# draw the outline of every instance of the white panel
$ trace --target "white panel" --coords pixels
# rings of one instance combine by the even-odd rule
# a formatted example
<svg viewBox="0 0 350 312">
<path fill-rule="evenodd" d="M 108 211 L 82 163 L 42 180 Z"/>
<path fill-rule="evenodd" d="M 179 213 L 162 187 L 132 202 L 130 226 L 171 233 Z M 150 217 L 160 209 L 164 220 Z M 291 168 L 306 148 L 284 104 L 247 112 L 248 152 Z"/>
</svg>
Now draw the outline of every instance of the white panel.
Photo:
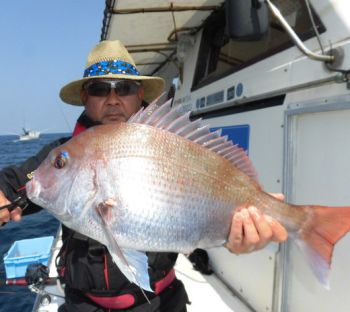
<svg viewBox="0 0 350 312">
<path fill-rule="evenodd" d="M 272 311 L 272 302 L 273 298 L 276 244 L 271 244 L 270 246 L 262 251 L 251 253 L 253 254 L 243 254 L 238 256 L 230 253 L 224 248 L 217 248 L 213 249 L 208 252 L 212 263 L 213 268 L 217 275 L 221 277 L 224 281 L 242 297 L 244 301 L 256 311 L 263 312 Z"/>
<path fill-rule="evenodd" d="M 329 205 L 350 205 L 350 190 L 349 186 L 350 166 L 350 110 L 331 111 L 308 113 L 295 115 L 291 117 L 292 132 L 289 134 L 291 147 L 294 151 L 294 160 L 292 164 L 292 179 L 289 191 L 293 194 L 291 201 L 298 203 L 307 203 Z M 330 290 L 327 290 L 316 280 L 297 247 L 293 245 L 290 250 L 287 292 L 286 297 L 288 305 L 288 311 L 307 312 L 311 311 L 324 312 L 334 311 L 341 312 L 350 312 L 350 298 L 349 294 L 350 286 L 350 237 L 348 233 L 336 246 L 333 258 L 333 263 L 330 278 Z"/>
<path fill-rule="evenodd" d="M 281 192 L 282 169 L 283 163 L 283 131 L 284 106 L 274 107 L 214 118 L 203 121 L 208 123 L 213 127 L 240 125 L 250 125 L 249 155 L 258 173 L 259 179 L 265 190 L 271 192 Z M 216 272 L 231 288 L 235 289 L 254 310 L 260 312 L 267 312 L 272 311 L 272 305 L 274 293 L 275 264 L 276 260 L 278 244 L 271 244 L 262 251 L 246 255 L 233 255 L 223 248 L 214 249 L 209 251 L 210 257 Z"/>
<path fill-rule="evenodd" d="M 203 120 L 212 127 L 218 127 L 240 125 L 246 124 L 250 126 L 249 156 L 258 174 L 259 180 L 265 190 L 269 192 L 282 192 L 282 187 L 281 182 L 282 178 L 283 160 L 283 138 L 284 130 L 283 126 L 284 110 L 283 106 L 267 108 L 215 118 Z"/>
</svg>

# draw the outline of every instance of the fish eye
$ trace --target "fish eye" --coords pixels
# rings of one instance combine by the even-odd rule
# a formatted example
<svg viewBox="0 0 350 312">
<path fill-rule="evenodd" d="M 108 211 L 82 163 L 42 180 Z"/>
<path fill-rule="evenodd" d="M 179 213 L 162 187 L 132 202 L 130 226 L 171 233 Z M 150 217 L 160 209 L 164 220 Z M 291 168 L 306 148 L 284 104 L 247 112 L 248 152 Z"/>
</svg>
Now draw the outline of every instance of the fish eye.
<svg viewBox="0 0 350 312">
<path fill-rule="evenodd" d="M 68 160 L 68 152 L 61 152 L 59 155 L 58 154 L 54 160 L 53 164 L 56 169 L 60 169 L 64 168 Z"/>
</svg>

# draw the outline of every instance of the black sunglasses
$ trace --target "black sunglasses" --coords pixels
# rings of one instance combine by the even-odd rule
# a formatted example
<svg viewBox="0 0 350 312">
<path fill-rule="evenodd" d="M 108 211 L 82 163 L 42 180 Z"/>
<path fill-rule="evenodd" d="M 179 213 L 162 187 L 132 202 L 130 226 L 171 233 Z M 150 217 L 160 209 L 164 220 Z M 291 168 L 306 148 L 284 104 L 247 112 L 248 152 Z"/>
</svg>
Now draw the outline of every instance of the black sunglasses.
<svg viewBox="0 0 350 312">
<path fill-rule="evenodd" d="M 105 80 L 99 81 L 93 80 L 86 83 L 83 87 L 87 92 L 89 96 L 106 97 L 110 94 L 112 88 L 114 88 L 116 93 L 120 96 L 135 95 L 140 87 L 141 83 L 137 81 L 121 79 L 122 80 Z"/>
</svg>

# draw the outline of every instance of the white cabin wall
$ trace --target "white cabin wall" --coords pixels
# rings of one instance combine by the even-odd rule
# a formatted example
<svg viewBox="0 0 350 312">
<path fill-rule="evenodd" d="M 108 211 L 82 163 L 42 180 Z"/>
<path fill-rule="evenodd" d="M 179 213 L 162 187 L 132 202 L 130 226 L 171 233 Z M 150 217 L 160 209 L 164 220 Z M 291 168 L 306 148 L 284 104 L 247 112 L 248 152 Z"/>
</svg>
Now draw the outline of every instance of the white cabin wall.
<svg viewBox="0 0 350 312">
<path fill-rule="evenodd" d="M 200 33 L 198 33 L 196 43 L 185 62 L 183 82 L 176 96 L 177 104 L 196 112 L 196 100 L 225 89 L 225 101 L 209 109 L 217 109 L 281 94 L 286 94 L 283 105 L 207 119 L 211 127 L 219 127 L 248 124 L 250 128 L 249 145 L 249 155 L 258 173 L 260 182 L 265 190 L 271 192 L 284 192 L 290 200 L 305 201 L 303 189 L 308 190 L 312 199 L 325 203 L 339 203 L 331 194 L 342 196 L 344 205 L 349 193 L 344 191 L 341 195 L 336 190 L 340 185 L 336 183 L 337 178 L 333 177 L 328 193 L 321 192 L 327 198 L 319 198 L 317 188 L 303 187 L 303 178 L 299 173 L 297 187 L 284 185 L 287 159 L 291 156 L 286 154 L 286 117 L 286 112 L 301 105 L 307 106 L 309 101 L 312 105 L 328 105 L 340 97 L 347 97 L 350 93 L 347 84 L 339 81 L 339 74 L 328 70 L 322 62 L 312 60 L 303 55 L 295 46 L 281 52 L 192 92 L 191 88 L 200 41 Z M 288 259 L 282 258 L 278 244 L 271 244 L 262 251 L 247 255 L 234 256 L 221 247 L 209 251 L 212 264 L 217 274 L 255 310 L 260 312 L 264 311 L 285 312 L 328 311 L 339 300 L 339 312 L 348 312 L 350 304 L 346 296 L 347 283 L 341 280 L 341 272 L 348 272 L 344 259 L 348 259 L 349 240 L 348 236 L 340 242 L 335 251 L 333 281 L 336 285 L 333 291 L 327 292 L 317 283 L 299 251 L 292 245 L 289 249 L 293 255 Z M 321 1 L 311 1 L 317 5 L 315 9 L 327 30 L 320 37 L 327 50 L 331 41 L 333 47 L 343 47 L 345 56 L 341 69 L 350 69 L 350 20 L 347 16 L 350 9 L 350 1 Z M 226 90 L 230 87 L 242 82 L 244 89 L 242 96 L 229 103 L 226 99 Z M 281 262 L 289 260 L 285 273 L 290 282 L 285 290 L 281 288 L 279 272 Z M 312 38 L 304 42 L 311 51 L 320 53 L 320 48 L 316 38 Z M 300 285 L 300 276 L 307 276 L 308 282 Z M 343 119 L 341 129 L 349 131 Z M 333 127 L 332 133 L 337 137 L 338 128 Z M 328 145 L 322 146 L 318 145 L 318 154 Z M 332 149 L 336 151 L 337 144 L 332 142 Z M 321 175 L 313 178 L 322 180 L 322 174 Z M 332 174 L 332 169 L 326 171 L 328 175 Z M 324 125 L 323 131 L 329 128 Z M 335 155 L 335 159 L 342 157 Z M 305 289 L 308 285 L 312 288 Z M 282 298 L 278 297 L 282 292 Z"/>
<path fill-rule="evenodd" d="M 208 119 L 211 126 L 223 126 L 249 124 L 250 128 L 249 154 L 258 173 L 260 181 L 264 189 L 271 192 L 284 192 L 289 200 L 298 203 L 305 202 L 339 205 L 349 204 L 348 185 L 344 180 L 348 179 L 348 171 L 344 165 L 336 162 L 350 153 L 348 146 L 338 150 L 341 155 L 337 155 L 337 137 L 346 146 L 347 138 L 350 134 L 350 129 L 346 124 L 349 112 L 342 117 L 342 112 L 337 112 L 335 118 L 328 126 L 326 121 L 317 125 L 316 133 L 330 133 L 325 138 L 318 141 L 316 157 L 322 161 L 325 156 L 329 165 L 324 169 L 318 167 L 317 174 L 307 177 L 300 174 L 304 171 L 299 163 L 298 170 L 298 180 L 293 182 L 288 186 L 283 184 L 286 161 L 285 146 L 293 143 L 285 141 L 285 113 L 292 109 L 307 108 L 313 105 L 322 106 L 327 106 L 335 104 L 337 99 L 349 97 L 350 93 L 345 84 L 337 84 L 334 83 L 293 92 L 287 94 L 284 105 L 258 110 Z M 349 235 L 339 243 L 336 248 L 331 278 L 334 290 L 326 291 L 314 277 L 308 265 L 298 249 L 291 245 L 290 250 L 292 254 L 287 267 L 287 274 L 290 284 L 283 294 L 286 306 L 282 308 L 273 305 L 277 292 L 274 279 L 280 258 L 278 246 L 272 243 L 262 251 L 247 255 L 234 256 L 222 248 L 215 249 L 208 251 L 217 274 L 232 288 L 240 294 L 248 304 L 258 311 L 281 311 L 286 312 L 329 311 L 330 306 L 338 299 L 341 312 L 347 312 L 350 303 L 345 294 L 346 282 L 341 279 L 341 272 L 350 274 L 348 267 L 345 260 L 349 258 Z M 319 185 L 326 182 L 326 190 L 311 184 L 312 178 L 317 180 Z M 301 161 L 303 166 L 310 167 L 311 159 L 304 160 L 299 156 L 297 163 Z M 298 141 L 303 138 L 304 130 L 299 128 L 299 139 L 291 137 Z M 333 154 L 335 163 L 330 162 Z M 318 161 L 316 165 L 320 166 L 322 162 Z M 321 151 L 326 148 L 327 154 Z M 337 126 L 336 121 L 342 122 Z M 333 142 L 328 144 L 333 137 Z M 309 287 L 306 292 L 305 287 Z"/>
<path fill-rule="evenodd" d="M 349 37 L 350 31 L 350 22 L 349 18 L 350 2 L 347 0 L 312 0 L 311 3 L 314 9 L 318 15 L 321 19 L 327 30 L 328 31 L 321 35 L 324 44 L 328 45 L 330 42 L 334 43 Z"/>
<path fill-rule="evenodd" d="M 235 114 L 204 120 L 212 126 L 217 127 L 248 124 L 250 128 L 249 147 L 249 156 L 257 170 L 260 183 L 265 190 L 271 192 L 282 192 L 283 170 L 283 144 L 284 130 L 283 126 L 284 112 L 284 106 L 279 106 L 237 114 Z M 273 306 L 275 265 L 278 257 L 278 244 L 271 244 L 262 251 L 251 254 L 237 256 L 229 253 L 223 248 L 214 249 L 209 251 L 210 258 L 216 271 L 229 286 L 237 291 L 252 308 L 257 311 L 273 311 Z"/>
</svg>

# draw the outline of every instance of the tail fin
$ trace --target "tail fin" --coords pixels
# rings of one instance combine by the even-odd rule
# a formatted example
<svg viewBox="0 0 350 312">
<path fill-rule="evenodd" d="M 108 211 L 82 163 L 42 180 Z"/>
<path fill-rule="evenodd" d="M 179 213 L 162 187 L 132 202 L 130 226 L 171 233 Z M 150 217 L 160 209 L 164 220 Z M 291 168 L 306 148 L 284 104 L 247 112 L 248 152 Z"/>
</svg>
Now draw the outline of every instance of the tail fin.
<svg viewBox="0 0 350 312">
<path fill-rule="evenodd" d="M 350 207 L 336 207 L 314 206 L 308 206 L 312 212 L 309 220 L 306 222 L 304 227 L 300 230 L 297 242 L 301 249 L 305 252 L 312 269 L 319 280 L 327 288 L 329 288 L 329 274 L 334 246 L 350 229 Z"/>
</svg>

